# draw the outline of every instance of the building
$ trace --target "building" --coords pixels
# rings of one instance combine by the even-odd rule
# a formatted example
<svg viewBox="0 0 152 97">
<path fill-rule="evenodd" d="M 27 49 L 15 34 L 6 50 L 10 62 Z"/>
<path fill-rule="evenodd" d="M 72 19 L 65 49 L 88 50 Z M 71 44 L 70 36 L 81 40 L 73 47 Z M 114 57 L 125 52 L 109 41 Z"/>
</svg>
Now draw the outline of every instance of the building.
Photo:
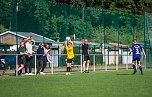
<svg viewBox="0 0 152 97">
<path fill-rule="evenodd" d="M 30 32 L 16 32 L 18 33 L 10 31 L 7 31 L 0 34 L 0 43 L 13 44 L 19 44 L 19 42 L 23 40 L 23 39 L 28 37 L 31 36 L 32 36 L 32 41 L 35 43 L 33 44 L 38 44 L 44 41 L 46 43 L 51 43 L 55 42 L 55 41 L 46 37 L 44 37 L 40 35 Z M 15 42 L 19 41 L 18 42 L 18 43 Z"/>
<path fill-rule="evenodd" d="M 108 43 L 110 44 L 106 44 L 104 45 L 103 43 L 102 48 L 103 58 L 103 62 L 106 64 L 131 64 L 132 62 L 132 57 L 133 56 L 129 55 L 129 48 L 128 50 L 129 46 L 130 45 L 125 45 L 114 43 Z"/>
<path fill-rule="evenodd" d="M 0 47 L 4 45 L 4 43 L 7 47 L 7 52 L 8 50 L 13 51 L 17 51 L 17 44 L 18 44 L 25 38 L 30 37 L 28 36 L 32 36 L 33 48 L 34 51 L 36 51 L 40 43 L 43 42 L 48 43 L 51 47 L 52 49 L 51 54 L 58 54 L 58 47 L 56 46 L 53 47 L 50 45 L 54 44 L 55 46 L 56 42 L 55 41 L 46 37 L 44 37 L 40 35 L 30 32 L 17 32 L 17 35 L 16 32 L 9 31 L 5 31 L 7 32 L 4 32 L 0 34 Z M 58 66 L 58 56 L 55 56 L 53 57 L 54 61 L 53 59 L 53 64 L 54 66 Z M 5 51 L 6 47 L 5 46 L 5 50 L 4 48 L 1 49 L 4 49 Z M 16 38 L 18 41 L 18 43 L 17 43 Z"/>
</svg>

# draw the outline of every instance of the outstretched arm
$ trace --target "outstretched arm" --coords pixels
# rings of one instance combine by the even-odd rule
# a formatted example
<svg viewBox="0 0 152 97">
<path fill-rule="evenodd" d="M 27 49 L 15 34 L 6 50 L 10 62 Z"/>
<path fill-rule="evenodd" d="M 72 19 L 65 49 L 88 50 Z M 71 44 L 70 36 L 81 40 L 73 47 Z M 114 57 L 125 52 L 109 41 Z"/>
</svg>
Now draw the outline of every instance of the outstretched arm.
<svg viewBox="0 0 152 97">
<path fill-rule="evenodd" d="M 131 55 L 132 51 L 131 47 L 130 50 L 129 55 Z"/>
<path fill-rule="evenodd" d="M 142 51 L 145 58 L 146 56 L 144 49 L 142 47 Z"/>
<path fill-rule="evenodd" d="M 62 45 L 62 55 L 64 52 L 65 45 Z"/>
</svg>

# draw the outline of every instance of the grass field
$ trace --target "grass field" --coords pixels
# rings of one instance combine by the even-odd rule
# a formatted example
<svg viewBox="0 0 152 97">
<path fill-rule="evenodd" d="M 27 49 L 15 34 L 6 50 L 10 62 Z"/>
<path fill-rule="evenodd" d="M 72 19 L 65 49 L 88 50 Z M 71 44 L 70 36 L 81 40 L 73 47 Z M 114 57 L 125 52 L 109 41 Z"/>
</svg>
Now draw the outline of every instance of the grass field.
<svg viewBox="0 0 152 97">
<path fill-rule="evenodd" d="M 139 70 L 136 75 L 131 75 L 132 71 L 132 70 L 106 71 L 108 72 L 104 71 L 92 72 L 87 74 L 81 73 L 76 73 L 66 76 L 68 75 L 57 74 L 53 75 L 33 76 L 22 76 L 18 77 L 12 76 L 1 76 L 0 79 L 0 97 L 152 97 L 152 71 L 151 69 L 148 69 L 144 70 L 144 75 L 140 75 Z"/>
</svg>

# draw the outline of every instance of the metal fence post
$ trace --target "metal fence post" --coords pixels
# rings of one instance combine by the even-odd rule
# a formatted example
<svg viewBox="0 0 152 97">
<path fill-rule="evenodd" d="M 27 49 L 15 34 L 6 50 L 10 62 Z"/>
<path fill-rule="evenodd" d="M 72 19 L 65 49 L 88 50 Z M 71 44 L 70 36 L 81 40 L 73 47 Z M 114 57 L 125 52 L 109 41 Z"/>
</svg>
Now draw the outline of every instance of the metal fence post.
<svg viewBox="0 0 152 97">
<path fill-rule="evenodd" d="M 118 51 L 118 55 L 115 56 L 118 56 L 118 63 L 116 63 L 116 70 L 118 70 L 119 60 L 119 48 Z"/>
<path fill-rule="evenodd" d="M 82 68 L 83 64 L 82 59 L 82 54 L 81 54 L 80 58 L 81 62 L 80 60 L 81 64 L 80 62 L 81 66 L 81 71 L 82 73 Z"/>
<path fill-rule="evenodd" d="M 15 74 L 16 72 L 15 76 L 18 76 L 18 54 L 16 54 L 16 69 Z"/>
<path fill-rule="evenodd" d="M 93 71 L 95 72 L 95 53 L 93 56 L 93 67 L 94 67 Z"/>
<path fill-rule="evenodd" d="M 128 70 L 128 49 L 127 52 L 127 59 L 126 70 Z"/>
<path fill-rule="evenodd" d="M 36 54 L 34 55 L 35 59 L 35 76 L 37 72 L 37 71 L 36 67 L 37 69 L 36 64 Z"/>
<path fill-rule="evenodd" d="M 52 53 L 52 58 L 51 69 L 51 74 L 53 74 L 54 73 L 53 68 L 53 55 Z"/>
<path fill-rule="evenodd" d="M 144 59 L 144 64 L 145 70 L 147 66 L 146 63 L 146 56 Z"/>
<path fill-rule="evenodd" d="M 104 53 L 105 61 L 105 71 L 107 71 L 107 66 L 106 59 L 106 55 Z"/>
</svg>

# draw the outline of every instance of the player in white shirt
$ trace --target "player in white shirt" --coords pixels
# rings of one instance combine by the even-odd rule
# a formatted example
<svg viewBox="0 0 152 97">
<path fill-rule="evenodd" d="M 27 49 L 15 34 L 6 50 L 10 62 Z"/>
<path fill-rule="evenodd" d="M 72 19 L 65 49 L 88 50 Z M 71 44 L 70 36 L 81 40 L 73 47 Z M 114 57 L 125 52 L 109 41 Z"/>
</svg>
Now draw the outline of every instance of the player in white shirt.
<svg viewBox="0 0 152 97">
<path fill-rule="evenodd" d="M 32 37 L 31 37 L 29 38 L 28 38 L 27 42 L 25 44 L 27 53 L 28 53 L 26 56 L 25 70 L 25 75 L 34 75 L 32 72 L 32 62 L 33 58 L 32 54 L 34 51 L 32 49 Z M 28 71 L 28 69 L 29 69 L 29 70 Z"/>
</svg>

